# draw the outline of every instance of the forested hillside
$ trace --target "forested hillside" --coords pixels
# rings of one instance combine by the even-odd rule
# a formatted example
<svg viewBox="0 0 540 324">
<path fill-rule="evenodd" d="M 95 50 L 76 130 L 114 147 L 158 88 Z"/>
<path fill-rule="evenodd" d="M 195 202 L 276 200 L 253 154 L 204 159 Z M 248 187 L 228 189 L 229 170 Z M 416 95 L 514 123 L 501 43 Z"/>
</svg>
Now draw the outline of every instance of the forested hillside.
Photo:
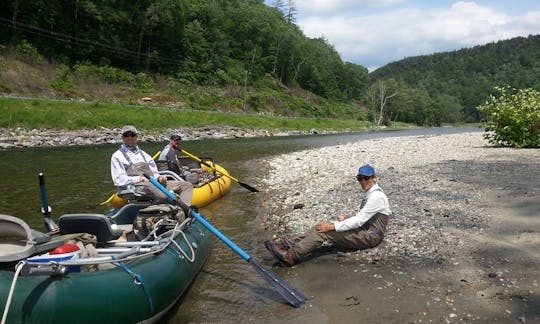
<svg viewBox="0 0 540 324">
<path fill-rule="evenodd" d="M 32 1 L 6 0 L 0 2 L 0 93 L 133 103 L 135 98 L 151 96 L 154 104 L 201 109 L 296 116 L 368 119 L 377 123 L 401 121 L 425 125 L 438 125 L 444 122 L 478 121 L 480 117 L 475 107 L 484 101 L 496 86 L 504 86 L 540 88 L 540 35 L 514 39 L 457 51 L 409 58 L 390 64 L 371 73 L 363 66 L 342 61 L 335 49 L 323 38 L 307 38 L 295 23 L 294 11 L 266 6 L 263 0 L 202 1 L 198 0 L 153 0 L 129 1 L 122 0 Z"/>
<path fill-rule="evenodd" d="M 402 95 L 401 101 L 411 102 L 415 101 L 422 102 L 430 99 L 441 105 L 442 110 L 448 113 L 456 112 L 458 118 L 475 121 L 479 118 L 478 112 L 475 108 L 486 100 L 489 94 L 494 94 L 493 87 L 507 85 L 517 89 L 530 88 L 540 90 L 540 35 L 532 35 L 526 38 L 521 37 L 466 49 L 429 55 L 413 57 L 394 62 L 376 70 L 370 74 L 372 81 L 382 80 L 396 91 Z M 407 111 L 407 107 L 399 107 L 395 99 L 389 102 L 388 110 L 397 114 L 402 113 L 403 117 L 409 113 L 414 120 L 414 115 L 423 109 L 418 108 L 413 111 Z M 446 121 L 451 117 L 444 113 Z"/>
<path fill-rule="evenodd" d="M 285 85 L 295 85 L 327 98 L 351 99 L 359 96 L 366 82 L 367 70 L 361 66 L 342 62 L 337 52 L 322 39 L 308 39 L 292 21 L 288 21 L 279 9 L 266 6 L 262 0 L 205 1 L 195 0 L 157 0 L 127 1 L 123 0 L 43 1 L 23 1 L 11 0 L 0 2 L 0 41 L 4 43 L 16 43 L 23 39 L 34 45 L 41 54 L 71 64 L 83 62 L 119 67 L 134 72 L 156 72 L 169 75 L 185 82 L 217 85 L 234 84 L 246 86 L 258 82 L 268 75 L 275 78 Z"/>
</svg>

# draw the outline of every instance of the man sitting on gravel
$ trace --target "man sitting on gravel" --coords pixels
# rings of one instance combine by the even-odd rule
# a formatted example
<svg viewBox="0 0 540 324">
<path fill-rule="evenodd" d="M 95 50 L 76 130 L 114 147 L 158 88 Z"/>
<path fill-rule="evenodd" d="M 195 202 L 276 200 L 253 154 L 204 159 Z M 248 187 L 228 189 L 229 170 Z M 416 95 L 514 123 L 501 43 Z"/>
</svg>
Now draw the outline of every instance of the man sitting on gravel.
<svg viewBox="0 0 540 324">
<path fill-rule="evenodd" d="M 377 183 L 377 178 L 374 167 L 368 165 L 364 165 L 359 168 L 356 178 L 366 194 L 360 207 L 360 211 L 353 216 L 348 218 L 342 215 L 337 216 L 337 221 L 332 223 L 324 222 L 319 223 L 313 228 L 304 233 L 289 239 L 266 241 L 265 246 L 280 262 L 287 266 L 292 266 L 307 258 L 312 253 L 320 249 L 325 245 L 329 243 L 337 249 L 345 251 L 354 251 L 377 247 L 382 241 L 391 212 L 387 197 Z"/>
<path fill-rule="evenodd" d="M 147 153 L 140 149 L 137 144 L 138 136 L 136 127 L 129 125 L 122 128 L 121 132 L 123 143 L 119 149 L 111 156 L 111 175 L 114 185 L 118 188 L 120 196 L 134 194 L 141 199 L 150 200 L 154 203 L 162 203 L 168 200 L 167 196 L 154 186 L 148 180 L 143 174 L 148 174 L 155 178 L 162 184 L 167 186 L 168 189 L 180 195 L 180 199 L 190 207 L 193 193 L 193 188 L 192 184 L 184 181 L 167 181 L 166 176 L 160 176 L 155 162 Z"/>
</svg>

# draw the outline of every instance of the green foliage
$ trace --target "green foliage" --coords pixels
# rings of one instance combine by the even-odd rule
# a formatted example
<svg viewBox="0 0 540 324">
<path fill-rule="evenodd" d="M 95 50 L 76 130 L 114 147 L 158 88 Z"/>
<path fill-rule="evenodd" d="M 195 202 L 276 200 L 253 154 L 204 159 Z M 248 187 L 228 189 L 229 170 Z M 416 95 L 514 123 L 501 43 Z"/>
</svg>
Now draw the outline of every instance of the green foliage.
<svg viewBox="0 0 540 324">
<path fill-rule="evenodd" d="M 127 106 L 115 104 L 65 102 L 59 101 L 15 99 L 11 98 L 0 98 L 0 105 L 2 109 L 0 116 L 0 127 L 18 127 L 64 129 L 77 129 L 107 127 L 111 128 L 126 124 L 132 124 L 145 130 L 161 131 L 167 128 L 217 126 L 226 126 L 250 129 L 283 130 L 300 130 L 304 131 L 313 129 L 324 130 L 354 130 L 358 131 L 365 130 L 369 127 L 368 123 L 360 121 L 323 118 L 294 118 L 266 116 L 251 114 L 233 114 L 187 110 L 178 110 L 141 107 L 142 106 Z M 130 113 L 125 113 L 128 108 Z"/>
<path fill-rule="evenodd" d="M 540 147 L 540 92 L 532 89 L 523 89 L 517 90 L 506 86 L 508 87 L 494 87 L 501 94 L 497 97 L 491 95 L 486 102 L 476 108 L 488 117 L 489 124 L 486 128 L 486 132 L 484 136 L 490 143 L 498 145 L 517 147 Z"/>
<path fill-rule="evenodd" d="M 358 99 L 367 76 L 367 70 L 363 67 L 343 62 L 338 53 L 323 39 L 308 39 L 289 17 L 257 0 L 213 1 L 187 0 L 183 1 L 173 0 L 137 1 L 133 4 L 123 1 L 78 0 L 74 1 L 17 1 L 13 4 L 0 5 L 0 17 L 8 18 L 15 24 L 34 26 L 42 31 L 39 36 L 24 29 L 0 28 L 0 42 L 15 44 L 20 39 L 27 39 L 28 43 L 23 43 L 24 51 L 28 56 L 37 53 L 36 49 L 45 56 L 72 66 L 82 62 L 90 62 L 76 67 L 76 72 L 86 77 L 93 77 L 110 83 L 121 82 L 142 90 L 147 90 L 154 87 L 150 79 L 124 74 L 115 68 L 150 74 L 158 73 L 190 82 L 195 85 L 216 86 L 252 86 L 269 74 L 285 85 L 293 84 L 327 98 L 339 100 Z M 57 88 L 64 85 L 56 84 Z"/>
<path fill-rule="evenodd" d="M 0 58 L 0 71 L 4 71 L 7 70 L 7 64 L 5 60 L 1 57 Z"/>
<path fill-rule="evenodd" d="M 22 40 L 19 44 L 17 44 L 15 48 L 15 52 L 20 56 L 29 62 L 34 62 L 38 63 L 42 61 L 43 59 L 36 48 L 28 42 L 26 40 Z"/>
<path fill-rule="evenodd" d="M 90 64 L 77 64 L 74 68 L 74 73 L 77 77 L 97 81 L 102 81 L 110 84 L 117 83 L 128 85 L 143 90 L 150 90 L 154 88 L 155 84 L 151 77 L 146 74 L 141 72 L 136 74 L 133 74 L 118 68 L 107 66 L 98 66 Z"/>
<path fill-rule="evenodd" d="M 410 88 L 424 93 L 434 100 L 436 105 L 440 105 L 442 121 L 452 122 L 457 115 L 458 121 L 473 122 L 478 122 L 480 117 L 477 107 L 491 92 L 494 86 L 502 84 L 507 84 L 517 89 L 528 88 L 540 90 L 540 35 L 533 35 L 526 37 L 520 37 L 480 46 L 448 52 L 408 58 L 389 64 L 374 71 L 370 74 L 372 81 L 394 79 Z"/>
<path fill-rule="evenodd" d="M 50 83 L 51 88 L 55 90 L 59 96 L 72 97 L 76 95 L 76 87 L 73 82 L 70 69 L 66 67 L 64 67 L 58 70 L 56 79 Z"/>
</svg>

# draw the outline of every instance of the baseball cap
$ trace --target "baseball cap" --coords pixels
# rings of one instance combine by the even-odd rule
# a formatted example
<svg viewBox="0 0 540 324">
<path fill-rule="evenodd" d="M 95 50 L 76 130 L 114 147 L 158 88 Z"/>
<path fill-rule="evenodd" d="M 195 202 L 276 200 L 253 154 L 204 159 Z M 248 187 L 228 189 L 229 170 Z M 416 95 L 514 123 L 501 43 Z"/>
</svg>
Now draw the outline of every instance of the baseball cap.
<svg viewBox="0 0 540 324">
<path fill-rule="evenodd" d="M 371 166 L 368 164 L 364 165 L 362 165 L 358 170 L 358 175 L 361 175 L 370 177 L 374 175 L 375 175 L 375 169 Z"/>
<path fill-rule="evenodd" d="M 181 136 L 177 134 L 172 134 L 174 135 L 171 135 L 170 139 L 173 140 L 182 140 L 182 137 Z"/>
<path fill-rule="evenodd" d="M 132 132 L 136 134 L 138 134 L 138 132 L 136 128 L 134 126 L 130 125 L 127 125 L 123 127 L 122 126 L 121 133 L 123 135 L 128 132 Z"/>
</svg>

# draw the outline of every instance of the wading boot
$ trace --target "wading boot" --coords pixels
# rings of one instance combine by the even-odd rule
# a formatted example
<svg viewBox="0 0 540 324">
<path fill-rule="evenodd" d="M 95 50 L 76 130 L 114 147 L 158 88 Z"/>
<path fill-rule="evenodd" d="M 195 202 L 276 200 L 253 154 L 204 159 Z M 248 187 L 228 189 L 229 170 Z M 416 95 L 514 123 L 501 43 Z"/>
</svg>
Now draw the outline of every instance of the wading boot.
<svg viewBox="0 0 540 324">
<path fill-rule="evenodd" d="M 274 257 L 278 260 L 284 265 L 290 267 L 297 263 L 297 259 L 294 255 L 294 252 L 288 248 L 288 246 L 284 244 L 272 241 L 264 242 L 266 248 L 272 253 Z"/>
</svg>

